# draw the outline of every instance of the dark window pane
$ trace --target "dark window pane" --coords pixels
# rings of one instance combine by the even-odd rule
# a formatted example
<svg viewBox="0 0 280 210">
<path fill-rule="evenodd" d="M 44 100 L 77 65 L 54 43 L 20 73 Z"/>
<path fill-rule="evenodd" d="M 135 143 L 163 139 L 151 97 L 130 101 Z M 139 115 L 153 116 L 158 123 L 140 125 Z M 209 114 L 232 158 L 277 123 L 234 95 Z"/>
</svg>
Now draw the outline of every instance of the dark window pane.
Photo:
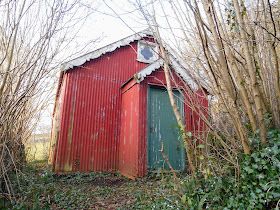
<svg viewBox="0 0 280 210">
<path fill-rule="evenodd" d="M 141 53 L 146 60 L 150 60 L 153 56 L 153 52 L 151 48 L 149 46 L 145 46 L 141 51 Z"/>
</svg>

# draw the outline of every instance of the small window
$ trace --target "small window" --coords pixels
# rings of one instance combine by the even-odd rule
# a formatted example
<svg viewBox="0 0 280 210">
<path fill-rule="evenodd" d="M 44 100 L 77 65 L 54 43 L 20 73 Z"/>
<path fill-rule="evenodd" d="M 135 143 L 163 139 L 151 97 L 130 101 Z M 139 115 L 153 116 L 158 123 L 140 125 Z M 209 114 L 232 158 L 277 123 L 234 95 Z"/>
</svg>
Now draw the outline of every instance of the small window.
<svg viewBox="0 0 280 210">
<path fill-rule="evenodd" d="M 158 58 L 158 48 L 156 44 L 154 43 L 142 40 L 143 41 L 138 41 L 138 45 L 137 60 L 141 62 L 147 63 L 151 63 L 157 60 Z"/>
</svg>

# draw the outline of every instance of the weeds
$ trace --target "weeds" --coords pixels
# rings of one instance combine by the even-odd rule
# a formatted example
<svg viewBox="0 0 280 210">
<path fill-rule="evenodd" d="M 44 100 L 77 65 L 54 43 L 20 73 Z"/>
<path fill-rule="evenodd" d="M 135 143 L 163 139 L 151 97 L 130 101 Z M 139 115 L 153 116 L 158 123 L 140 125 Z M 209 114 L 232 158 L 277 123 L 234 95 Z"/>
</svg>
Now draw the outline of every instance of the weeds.
<svg viewBox="0 0 280 210">
<path fill-rule="evenodd" d="M 133 181 L 125 178 L 117 173 L 113 174 L 107 173 L 79 173 L 59 175 L 53 173 L 47 168 L 45 163 L 41 161 L 37 161 L 28 164 L 27 166 L 18 177 L 20 186 L 13 182 L 16 196 L 12 202 L 2 204 L 0 208 L 13 209 L 102 209 L 109 209 L 107 208 L 117 209 L 182 209 L 182 204 L 178 195 L 174 191 L 174 186 L 171 174 L 165 173 L 159 173 L 152 175 Z"/>
</svg>

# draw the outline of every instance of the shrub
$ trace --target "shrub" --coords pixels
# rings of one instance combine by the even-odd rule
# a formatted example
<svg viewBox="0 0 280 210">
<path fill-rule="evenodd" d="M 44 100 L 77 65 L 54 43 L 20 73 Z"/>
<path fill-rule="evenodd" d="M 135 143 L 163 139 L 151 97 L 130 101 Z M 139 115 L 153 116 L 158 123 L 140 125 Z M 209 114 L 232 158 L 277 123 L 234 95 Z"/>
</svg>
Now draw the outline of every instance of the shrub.
<svg viewBox="0 0 280 210">
<path fill-rule="evenodd" d="M 270 130 L 268 133 L 269 144 L 263 148 L 259 148 L 250 155 L 245 155 L 240 158 L 240 168 L 241 170 L 239 179 L 236 179 L 230 172 L 228 176 L 220 177 L 211 177 L 205 180 L 203 176 L 199 176 L 195 179 L 188 179 L 183 182 L 185 193 L 181 201 L 190 209 L 202 209 L 204 208 L 217 209 L 271 209 L 277 207 L 277 203 L 280 198 L 280 180 L 279 176 L 280 172 L 280 130 Z"/>
</svg>

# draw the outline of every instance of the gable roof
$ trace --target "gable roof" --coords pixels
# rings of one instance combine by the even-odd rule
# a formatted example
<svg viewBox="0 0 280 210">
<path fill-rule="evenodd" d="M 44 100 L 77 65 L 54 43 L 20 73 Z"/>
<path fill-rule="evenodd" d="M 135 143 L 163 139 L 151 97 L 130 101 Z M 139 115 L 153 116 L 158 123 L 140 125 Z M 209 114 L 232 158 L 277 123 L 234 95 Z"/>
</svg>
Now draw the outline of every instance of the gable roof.
<svg viewBox="0 0 280 210">
<path fill-rule="evenodd" d="M 152 36 L 152 34 L 149 30 L 145 30 L 134 34 L 115 42 L 88 53 L 71 60 L 66 62 L 62 64 L 62 71 L 66 71 L 73 68 L 74 67 L 79 66 L 83 64 L 88 61 L 95 59 L 109 52 L 112 52 L 118 48 L 129 45 L 131 42 L 136 41 L 148 36 Z"/>
<path fill-rule="evenodd" d="M 66 62 L 62 64 L 62 71 L 66 71 L 75 67 L 82 65 L 88 61 L 98 58 L 106 53 L 115 51 L 118 48 L 129 45 L 132 42 L 140 40 L 144 37 L 153 36 L 153 34 L 150 30 L 146 29 L 117 41 L 110 44 L 88 53 Z M 175 72 L 181 76 L 185 82 L 189 85 L 191 89 L 196 90 L 198 87 L 196 83 L 192 77 L 187 73 L 185 69 L 175 57 L 169 53 L 172 51 L 167 50 L 170 59 L 171 65 Z M 161 67 L 163 67 L 164 62 L 161 58 L 150 64 L 137 73 L 131 78 L 127 81 L 129 81 L 133 78 L 139 83 L 144 80 L 146 76 L 150 75 L 153 72 L 157 70 Z M 126 84 L 126 81 L 122 86 Z"/>
<path fill-rule="evenodd" d="M 191 78 L 180 64 L 173 56 L 170 56 L 171 64 L 172 67 L 177 74 L 189 85 L 191 89 L 195 90 L 199 87 L 197 85 L 192 78 Z M 161 58 L 147 66 L 133 76 L 133 77 L 136 81 L 138 83 L 142 82 L 146 77 L 146 76 L 150 75 L 161 67 L 163 67 L 164 63 L 163 58 L 162 60 Z"/>
</svg>

